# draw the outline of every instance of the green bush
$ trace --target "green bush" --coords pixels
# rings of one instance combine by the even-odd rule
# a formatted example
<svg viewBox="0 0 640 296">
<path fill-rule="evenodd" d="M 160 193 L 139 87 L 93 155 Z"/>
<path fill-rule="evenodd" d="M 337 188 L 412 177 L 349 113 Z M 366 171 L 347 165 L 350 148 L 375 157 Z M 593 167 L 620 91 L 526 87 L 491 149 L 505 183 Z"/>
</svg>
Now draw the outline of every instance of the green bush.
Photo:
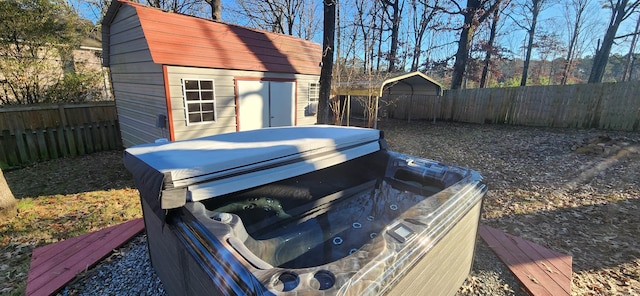
<svg viewBox="0 0 640 296">
<path fill-rule="evenodd" d="M 82 102 L 98 100 L 102 99 L 102 91 L 100 87 L 101 83 L 100 75 L 97 73 L 86 74 L 69 72 L 64 74 L 64 77 L 59 81 L 47 89 L 46 96 L 46 101 L 53 103 L 66 102 Z"/>
</svg>

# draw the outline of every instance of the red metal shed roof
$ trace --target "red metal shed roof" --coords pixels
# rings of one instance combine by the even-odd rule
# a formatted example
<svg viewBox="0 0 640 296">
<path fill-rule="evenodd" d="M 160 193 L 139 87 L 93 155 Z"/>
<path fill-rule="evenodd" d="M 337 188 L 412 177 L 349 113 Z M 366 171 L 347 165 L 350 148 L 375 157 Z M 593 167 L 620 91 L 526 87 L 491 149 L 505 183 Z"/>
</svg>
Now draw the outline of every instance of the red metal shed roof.
<svg viewBox="0 0 640 296">
<path fill-rule="evenodd" d="M 312 42 L 291 36 L 252 29 L 176 13 L 167 12 L 135 3 L 120 1 L 111 5 L 128 5 L 135 8 L 138 16 L 154 62 L 159 64 L 170 65 L 272 72 L 309 74 L 320 75 L 322 50 L 320 45 Z M 109 18 L 105 17 L 106 26 L 113 19 L 113 15 Z M 117 9 L 110 9 L 110 12 L 117 13 Z"/>
</svg>

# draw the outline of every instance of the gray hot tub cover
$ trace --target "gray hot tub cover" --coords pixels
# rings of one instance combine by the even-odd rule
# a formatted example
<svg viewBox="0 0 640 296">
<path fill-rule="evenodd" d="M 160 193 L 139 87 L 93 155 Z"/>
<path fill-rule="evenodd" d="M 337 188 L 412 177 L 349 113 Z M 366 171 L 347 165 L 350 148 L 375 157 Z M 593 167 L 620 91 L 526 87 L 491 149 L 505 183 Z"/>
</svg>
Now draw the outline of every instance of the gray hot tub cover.
<svg viewBox="0 0 640 296">
<path fill-rule="evenodd" d="M 197 201 L 285 179 L 344 162 L 380 150 L 380 131 L 372 129 L 318 125 L 313 126 L 270 128 L 225 134 L 174 142 L 145 144 L 125 149 L 124 160 L 126 168 L 132 173 L 141 196 L 150 203 L 156 213 L 164 217 L 163 210 L 180 207 L 190 200 Z"/>
</svg>

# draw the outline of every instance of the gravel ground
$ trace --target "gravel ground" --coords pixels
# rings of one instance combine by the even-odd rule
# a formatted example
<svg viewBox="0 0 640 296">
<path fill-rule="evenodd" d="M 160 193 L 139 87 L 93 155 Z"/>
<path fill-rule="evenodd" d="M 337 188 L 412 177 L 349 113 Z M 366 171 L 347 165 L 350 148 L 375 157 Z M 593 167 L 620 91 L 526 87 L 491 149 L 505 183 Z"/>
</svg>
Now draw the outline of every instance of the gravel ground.
<svg viewBox="0 0 640 296">
<path fill-rule="evenodd" d="M 166 295 L 161 282 L 157 275 L 151 266 L 146 241 L 146 235 L 140 235 L 118 250 L 98 265 L 90 270 L 78 276 L 75 281 L 66 286 L 58 295 L 84 295 L 88 296 L 101 295 Z"/>
<path fill-rule="evenodd" d="M 640 290 L 640 252 L 637 239 L 640 235 L 640 218 L 638 214 L 640 193 L 640 133 L 571 129 L 558 129 L 448 123 L 403 122 L 389 121 L 381 124 L 392 150 L 476 169 L 485 177 L 490 189 L 483 204 L 482 222 L 560 252 L 572 255 L 574 259 L 572 286 L 572 295 L 637 295 Z M 96 267 L 65 288 L 61 295 L 89 295 L 100 291 L 100 295 L 163 295 L 162 286 L 149 264 L 144 235 L 141 236 Z M 459 291 L 458 295 L 526 295 L 519 283 L 487 246 L 478 239 L 473 270 Z"/>
<path fill-rule="evenodd" d="M 150 264 L 145 235 L 140 235 L 106 259 L 96 267 L 80 275 L 76 280 L 65 287 L 57 296 L 69 296 L 73 295 L 82 296 L 107 295 L 156 295 L 161 296 L 166 295 L 161 282 Z M 473 271 L 460 289 L 457 295 L 528 295 L 520 289 L 520 285 L 517 280 L 482 241 L 478 240 Z"/>
</svg>

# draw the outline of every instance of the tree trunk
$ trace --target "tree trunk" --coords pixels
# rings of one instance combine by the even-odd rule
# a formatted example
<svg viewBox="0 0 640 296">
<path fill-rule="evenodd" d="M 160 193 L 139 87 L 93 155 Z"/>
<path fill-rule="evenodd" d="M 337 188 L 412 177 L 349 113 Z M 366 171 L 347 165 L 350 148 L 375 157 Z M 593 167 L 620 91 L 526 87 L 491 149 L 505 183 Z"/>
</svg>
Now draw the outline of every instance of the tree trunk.
<svg viewBox="0 0 640 296">
<path fill-rule="evenodd" d="M 212 20 L 219 21 L 221 21 L 222 20 L 221 15 L 221 4 L 220 0 L 206 0 L 206 2 L 210 5 L 211 9 L 211 16 Z"/>
<path fill-rule="evenodd" d="M 475 11 L 481 6 L 479 0 L 468 0 L 467 9 L 464 13 L 464 26 L 461 32 L 457 51 L 455 56 L 455 60 L 452 77 L 451 89 L 459 89 L 461 88 L 470 49 L 472 38 L 477 25 L 474 22 Z"/>
<path fill-rule="evenodd" d="M 533 42 L 534 40 L 538 16 L 541 10 L 542 0 L 532 0 L 532 21 L 531 26 L 528 32 L 528 41 L 524 63 L 520 86 L 526 86 L 527 82 L 529 66 L 533 47 Z"/>
<path fill-rule="evenodd" d="M 561 85 L 566 85 L 572 68 L 574 59 L 575 51 L 580 34 L 580 30 L 583 24 L 583 16 L 588 3 L 587 1 L 579 1 L 574 1 L 575 9 L 576 9 L 575 16 L 575 22 L 569 43 L 568 48 L 566 59 L 562 72 Z"/>
<path fill-rule="evenodd" d="M 501 0 L 489 1 L 491 0 L 468 0 L 466 9 L 464 9 L 461 13 L 464 17 L 464 24 L 460 36 L 458 48 L 456 53 L 451 85 L 451 89 L 459 89 L 461 88 L 465 72 L 473 35 L 478 26 L 499 7 Z M 489 8 L 485 6 L 489 4 Z"/>
<path fill-rule="evenodd" d="M 0 168 L 0 219 L 11 218 L 15 216 L 17 207 L 17 202 L 12 193 L 4 177 L 2 170 Z"/>
<path fill-rule="evenodd" d="M 617 33 L 618 28 L 620 24 L 624 19 L 625 15 L 625 9 L 628 3 L 628 0 L 622 0 L 617 2 L 615 6 L 612 9 L 612 17 L 606 32 L 601 46 L 594 57 L 593 62 L 593 66 L 589 78 L 588 83 L 601 83 L 603 78 L 606 67 L 611 49 L 615 40 L 615 36 Z"/>
<path fill-rule="evenodd" d="M 497 8 L 493 14 L 492 24 L 490 31 L 490 35 L 487 46 L 487 50 L 484 62 L 480 83 L 480 88 L 485 88 L 490 64 L 491 56 L 495 39 L 497 32 L 497 25 L 499 20 L 500 12 Z"/>
<path fill-rule="evenodd" d="M 330 96 L 334 54 L 335 30 L 336 0 L 324 0 L 323 44 L 323 53 L 320 80 L 320 91 L 319 96 L 317 122 L 323 124 L 329 124 L 329 112 Z"/>
<path fill-rule="evenodd" d="M 426 3 L 413 0 L 411 3 L 413 19 L 412 18 L 414 43 L 411 67 L 410 70 L 412 72 L 417 71 L 420 66 L 420 61 L 422 49 L 422 45 L 426 31 L 433 19 L 436 14 L 437 9 L 431 9 L 427 15 L 426 11 L 428 7 Z M 421 8 L 419 11 L 417 4 L 421 4 Z M 437 4 L 438 0 L 434 3 Z M 422 11 L 422 14 L 418 13 Z"/>
<path fill-rule="evenodd" d="M 389 54 L 388 58 L 389 64 L 387 71 L 391 73 L 396 71 L 398 45 L 399 39 L 400 15 L 399 0 L 392 2 L 388 0 L 384 0 L 383 2 L 385 5 L 385 11 L 390 6 L 393 11 L 392 19 L 391 20 L 392 24 L 391 33 L 391 41 Z"/>
<path fill-rule="evenodd" d="M 631 81 L 632 64 L 633 58 L 634 53 L 637 40 L 637 34 L 639 33 L 640 25 L 640 16 L 637 21 L 636 25 L 632 39 L 629 52 L 626 58 L 625 67 L 622 79 L 622 81 Z"/>
</svg>

